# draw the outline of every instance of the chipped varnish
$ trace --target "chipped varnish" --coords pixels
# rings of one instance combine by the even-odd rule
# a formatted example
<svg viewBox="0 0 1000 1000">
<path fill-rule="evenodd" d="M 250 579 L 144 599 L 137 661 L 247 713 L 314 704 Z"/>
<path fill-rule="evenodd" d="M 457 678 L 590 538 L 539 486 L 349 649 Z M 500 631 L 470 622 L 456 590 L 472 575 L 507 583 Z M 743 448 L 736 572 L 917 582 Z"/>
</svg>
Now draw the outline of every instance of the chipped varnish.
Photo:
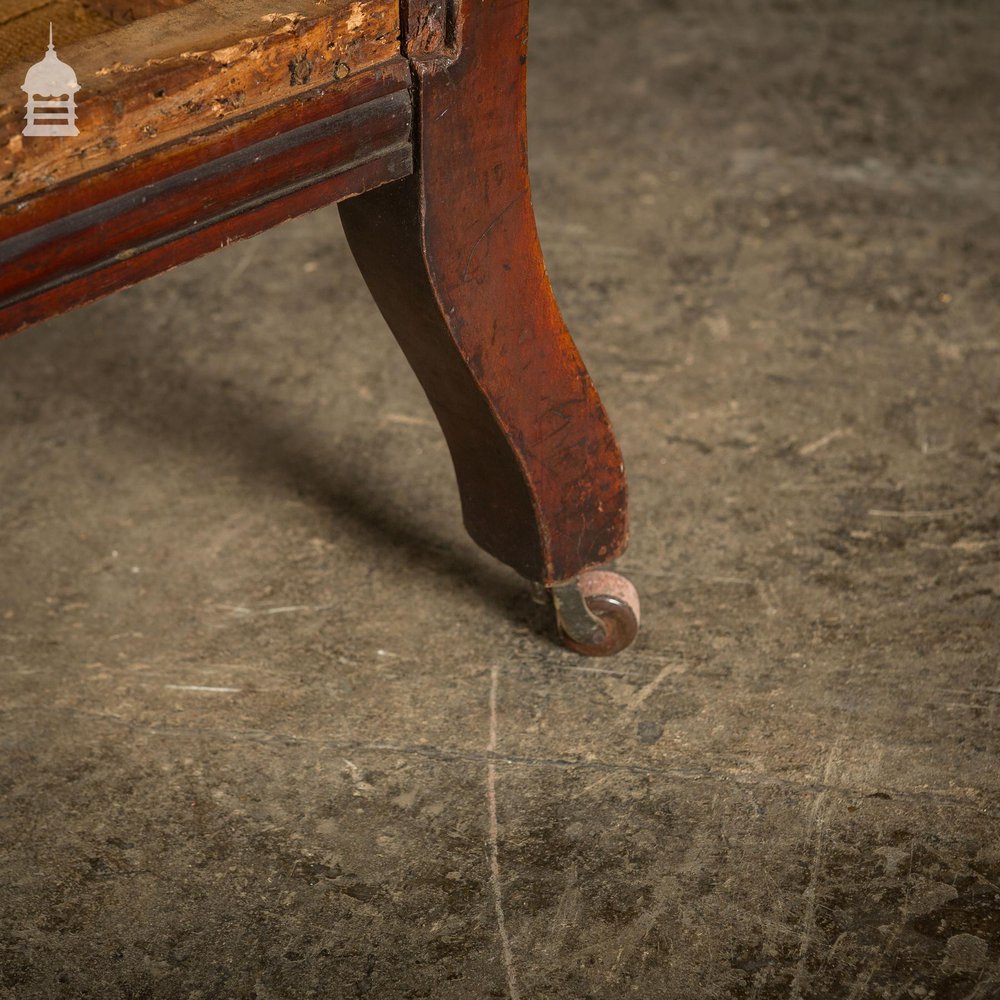
<svg viewBox="0 0 1000 1000">
<path fill-rule="evenodd" d="M 58 50 L 60 58 L 73 67 L 82 88 L 77 96 L 78 136 L 53 139 L 23 137 L 24 113 L 20 84 L 32 59 L 7 67 L 0 81 L 0 93 L 17 96 L 0 108 L 0 213 L 9 215 L 24 198 L 153 149 L 188 138 L 271 105 L 294 99 L 308 89 L 349 87 L 352 77 L 395 57 L 399 50 L 399 11 L 395 0 L 316 0 L 285 6 L 255 1 L 196 0 L 169 11 L 153 15 Z"/>
</svg>

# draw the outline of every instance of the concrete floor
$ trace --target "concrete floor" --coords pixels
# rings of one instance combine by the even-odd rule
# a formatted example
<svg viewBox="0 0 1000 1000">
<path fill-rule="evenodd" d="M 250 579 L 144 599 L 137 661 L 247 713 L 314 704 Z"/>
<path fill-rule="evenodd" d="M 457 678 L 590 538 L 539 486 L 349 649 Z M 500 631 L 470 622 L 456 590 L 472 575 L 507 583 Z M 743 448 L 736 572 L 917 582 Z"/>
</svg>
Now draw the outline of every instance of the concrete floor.
<svg viewBox="0 0 1000 1000">
<path fill-rule="evenodd" d="M 554 286 L 622 439 L 632 483 L 633 545 L 621 564 L 644 596 L 644 629 L 634 649 L 611 661 L 585 661 L 557 647 L 521 581 L 465 539 L 446 450 L 424 399 L 356 273 L 333 209 L 321 211 L 0 344 L 2 534 L 0 538 L 0 997 L 313 997 L 988 998 L 1000 996 L 1000 774 L 996 756 L 1000 705 L 1000 178 L 1000 11 L 990 2 L 627 0 L 598 5 L 535 0 L 530 113 L 536 204 Z"/>
</svg>

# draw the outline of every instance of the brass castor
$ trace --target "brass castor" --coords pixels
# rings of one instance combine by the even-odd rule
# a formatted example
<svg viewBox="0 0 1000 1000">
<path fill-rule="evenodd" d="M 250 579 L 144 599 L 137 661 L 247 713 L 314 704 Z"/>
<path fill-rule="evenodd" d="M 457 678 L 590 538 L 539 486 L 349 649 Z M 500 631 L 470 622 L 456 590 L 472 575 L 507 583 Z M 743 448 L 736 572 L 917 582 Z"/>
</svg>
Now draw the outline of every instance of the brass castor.
<svg viewBox="0 0 1000 1000">
<path fill-rule="evenodd" d="M 567 648 L 586 656 L 608 656 L 616 654 L 630 645 L 636 636 L 640 621 L 640 603 L 637 591 L 631 582 L 617 573 L 603 570 L 591 570 L 583 573 L 573 580 L 550 587 L 560 633 Z"/>
</svg>

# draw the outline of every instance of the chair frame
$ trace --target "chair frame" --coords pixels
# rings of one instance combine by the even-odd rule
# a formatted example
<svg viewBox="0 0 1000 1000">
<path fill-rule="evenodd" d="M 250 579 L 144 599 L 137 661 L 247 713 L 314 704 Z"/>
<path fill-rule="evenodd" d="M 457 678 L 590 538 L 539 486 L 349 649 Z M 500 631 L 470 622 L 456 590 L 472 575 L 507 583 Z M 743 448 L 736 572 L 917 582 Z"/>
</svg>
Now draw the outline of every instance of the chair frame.
<svg viewBox="0 0 1000 1000">
<path fill-rule="evenodd" d="M 621 554 L 627 542 L 627 493 L 621 454 L 602 404 L 559 312 L 543 263 L 531 201 L 525 138 L 528 0 L 366 0 L 364 26 L 357 23 L 358 4 L 324 5 L 281 32 L 259 32 L 248 47 L 246 24 L 234 43 L 230 25 L 197 54 L 236 51 L 228 65 L 202 58 L 192 69 L 190 51 L 123 73 L 109 59 L 113 40 L 100 35 L 78 54 L 84 64 L 105 63 L 90 135 L 84 115 L 86 90 L 81 91 L 79 150 L 47 146 L 47 165 L 13 131 L 14 111 L 0 112 L 0 138 L 15 155 L 0 192 L 0 335 L 8 334 L 314 208 L 337 201 L 351 249 L 374 298 L 428 396 L 452 454 L 467 530 L 480 547 L 551 593 L 562 636 L 570 647 L 587 654 L 616 653 L 636 636 L 639 601 L 629 581 L 602 567 Z M 129 51 L 154 31 L 180 33 L 200 2 L 130 25 Z M 250 69 L 240 69 L 240 55 L 258 53 Z M 248 101 L 253 72 L 263 79 Z M 216 118 L 198 115 L 207 104 Z"/>
</svg>

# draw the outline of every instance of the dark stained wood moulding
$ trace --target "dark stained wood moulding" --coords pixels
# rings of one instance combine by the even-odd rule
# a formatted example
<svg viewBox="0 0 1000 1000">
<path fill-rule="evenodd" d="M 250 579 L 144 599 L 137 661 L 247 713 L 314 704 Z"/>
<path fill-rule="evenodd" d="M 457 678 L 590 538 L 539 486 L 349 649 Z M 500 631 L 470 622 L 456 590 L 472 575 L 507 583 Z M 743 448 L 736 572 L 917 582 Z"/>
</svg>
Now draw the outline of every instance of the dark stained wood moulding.
<svg viewBox="0 0 1000 1000">
<path fill-rule="evenodd" d="M 0 337 L 301 213 L 363 192 L 412 172 L 410 70 L 399 50 L 398 4 L 393 0 L 308 2 L 293 16 L 279 17 L 258 0 L 230 5 L 221 17 L 219 0 L 200 0 L 83 42 L 59 56 L 73 65 L 80 80 L 97 80 L 78 118 L 80 137 L 31 140 L 20 135 L 24 107 L 0 109 L 0 141 L 6 157 L 0 185 Z M 121 62 L 122 52 L 146 52 L 136 64 Z M 88 77 L 79 66 L 97 66 Z"/>
</svg>

